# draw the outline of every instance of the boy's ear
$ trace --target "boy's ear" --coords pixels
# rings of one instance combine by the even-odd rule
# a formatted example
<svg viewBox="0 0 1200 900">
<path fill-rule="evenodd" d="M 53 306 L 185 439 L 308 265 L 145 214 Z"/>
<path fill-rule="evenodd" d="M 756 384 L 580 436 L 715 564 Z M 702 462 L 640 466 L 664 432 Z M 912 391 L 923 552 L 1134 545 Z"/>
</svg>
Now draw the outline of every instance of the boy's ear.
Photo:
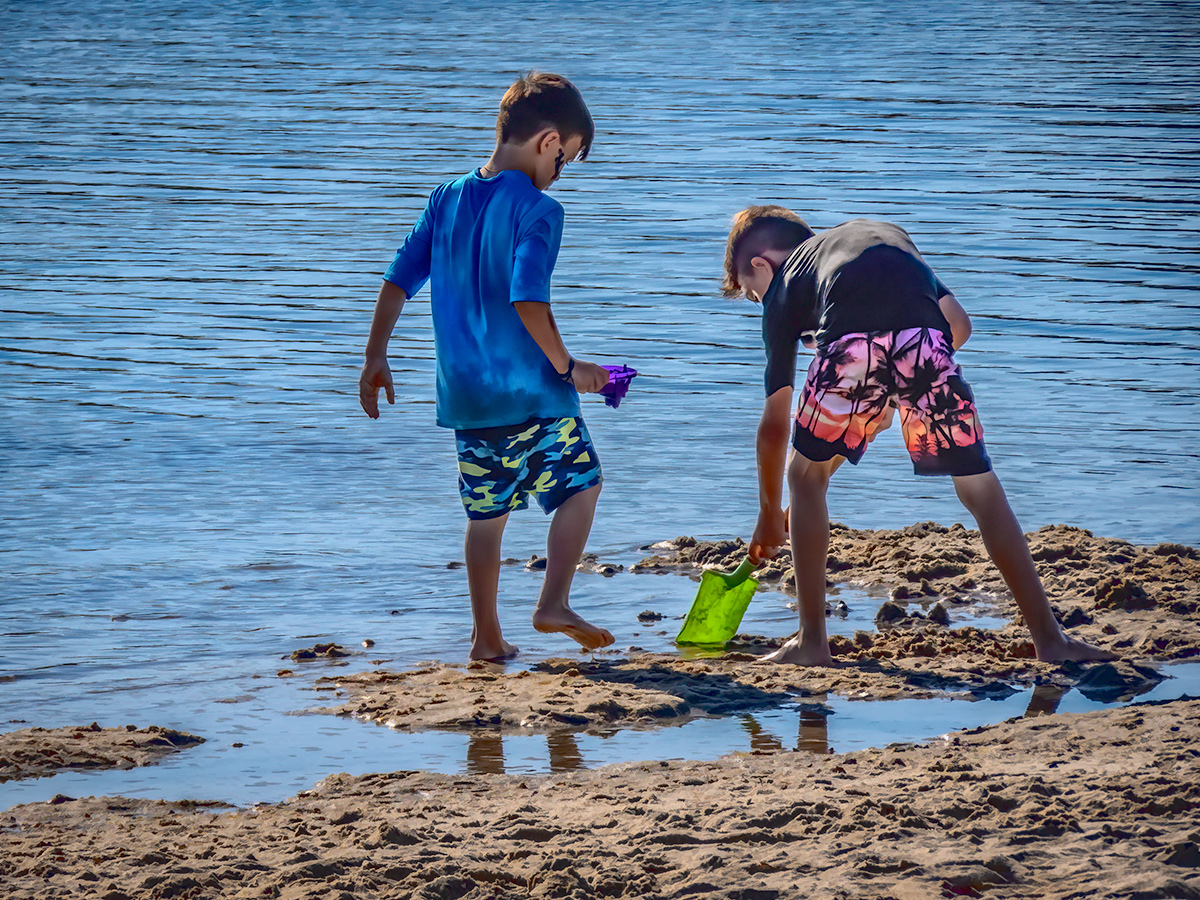
<svg viewBox="0 0 1200 900">
<path fill-rule="evenodd" d="M 750 264 L 753 269 L 770 273 L 773 278 L 775 271 L 775 266 L 773 262 L 765 257 L 761 256 L 755 256 L 750 259 Z"/>
<path fill-rule="evenodd" d="M 560 133 L 555 129 L 548 129 L 537 136 L 535 145 L 538 153 L 548 152 L 551 145 L 556 141 L 562 143 Z"/>
</svg>

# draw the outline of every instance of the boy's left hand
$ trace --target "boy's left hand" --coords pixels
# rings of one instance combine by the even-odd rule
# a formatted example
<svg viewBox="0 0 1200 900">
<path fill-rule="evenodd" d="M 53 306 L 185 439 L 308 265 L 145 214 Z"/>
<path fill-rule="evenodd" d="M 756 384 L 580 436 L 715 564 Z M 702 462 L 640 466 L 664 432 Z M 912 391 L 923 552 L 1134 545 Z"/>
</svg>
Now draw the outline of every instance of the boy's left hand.
<svg viewBox="0 0 1200 900">
<path fill-rule="evenodd" d="M 571 382 L 579 393 L 597 393 L 608 383 L 610 376 L 608 370 L 601 366 L 593 363 L 576 360 L 572 372 Z"/>
</svg>

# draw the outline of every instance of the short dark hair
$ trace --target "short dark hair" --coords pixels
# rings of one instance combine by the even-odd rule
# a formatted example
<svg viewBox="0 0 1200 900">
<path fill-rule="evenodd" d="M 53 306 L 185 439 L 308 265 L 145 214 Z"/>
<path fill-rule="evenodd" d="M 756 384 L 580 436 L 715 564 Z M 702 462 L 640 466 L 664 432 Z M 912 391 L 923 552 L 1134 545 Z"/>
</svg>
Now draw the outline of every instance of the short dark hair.
<svg viewBox="0 0 1200 900">
<path fill-rule="evenodd" d="M 725 260 L 725 276 L 722 285 L 722 295 L 729 298 L 740 296 L 743 292 L 738 275 L 755 256 L 760 256 L 764 250 L 791 250 L 815 234 L 807 224 L 795 213 L 779 205 L 761 205 L 747 208 L 734 216 L 727 242 Z"/>
<path fill-rule="evenodd" d="M 496 127 L 497 137 L 500 142 L 514 141 L 523 143 L 547 128 L 557 129 L 564 143 L 572 137 L 580 137 L 582 142 L 579 158 L 586 159 L 594 138 L 594 125 L 591 115 L 578 89 L 562 75 L 532 71 L 513 83 L 502 98 Z"/>
</svg>

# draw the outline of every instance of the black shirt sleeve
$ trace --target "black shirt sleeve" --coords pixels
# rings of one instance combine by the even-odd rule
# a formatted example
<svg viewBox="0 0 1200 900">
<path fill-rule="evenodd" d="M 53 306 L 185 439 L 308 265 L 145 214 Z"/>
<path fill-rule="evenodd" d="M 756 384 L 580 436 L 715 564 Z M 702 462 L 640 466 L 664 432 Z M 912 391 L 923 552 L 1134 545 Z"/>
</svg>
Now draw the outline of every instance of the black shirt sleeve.
<svg viewBox="0 0 1200 900">
<path fill-rule="evenodd" d="M 792 278 L 786 270 L 780 269 L 763 299 L 762 333 L 766 357 L 764 384 L 767 398 L 784 387 L 794 387 L 798 344 L 805 334 L 811 336 L 817 326 L 814 316 L 815 293 L 805 277 Z"/>
</svg>

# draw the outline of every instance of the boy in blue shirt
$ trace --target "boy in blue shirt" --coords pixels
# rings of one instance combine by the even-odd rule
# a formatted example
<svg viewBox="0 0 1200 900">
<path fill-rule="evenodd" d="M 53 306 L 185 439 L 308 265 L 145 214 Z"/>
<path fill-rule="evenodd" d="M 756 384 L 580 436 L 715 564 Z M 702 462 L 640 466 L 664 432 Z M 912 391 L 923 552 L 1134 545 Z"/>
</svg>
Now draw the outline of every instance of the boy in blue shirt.
<svg viewBox="0 0 1200 900">
<path fill-rule="evenodd" d="M 394 386 L 386 356 L 388 340 L 405 301 L 429 281 L 437 367 L 437 425 L 455 429 L 461 495 L 468 518 L 465 553 L 473 620 L 471 659 L 498 659 L 513 656 L 518 649 L 503 639 L 496 607 L 502 538 L 509 511 L 525 508 L 531 494 L 553 520 L 548 534 L 546 578 L 532 619 L 536 631 L 564 633 L 590 651 L 614 642 L 611 633 L 584 620 L 569 607 L 569 589 L 590 530 L 602 479 L 600 464 L 580 414 L 579 393 L 597 392 L 609 381 L 607 369 L 570 357 L 550 309 L 549 284 L 561 241 L 563 208 L 545 193 L 570 161 L 586 158 L 595 135 L 592 118 L 578 90 L 563 76 L 533 72 L 511 85 L 501 101 L 495 150 L 485 166 L 436 188 L 388 270 L 377 300 L 360 380 L 360 403 L 370 418 L 378 418 L 378 389 L 394 404 Z"/>
<path fill-rule="evenodd" d="M 1012 593 L 1030 631 L 1038 660 L 1051 661 L 1113 659 L 1113 654 L 1065 634 L 1045 594 L 1027 544 L 986 452 L 974 397 L 952 355 L 971 335 L 970 319 L 949 289 L 936 277 L 902 227 L 858 218 L 816 234 L 794 213 L 780 206 L 755 206 L 736 215 L 727 243 L 723 290 L 727 298 L 742 295 L 762 304 L 766 400 L 757 439 L 761 513 L 748 551 L 752 560 L 775 556 L 790 536 L 800 613 L 799 633 L 766 659 L 804 665 L 833 665 L 825 625 L 825 580 L 829 535 L 826 493 L 831 476 L 845 460 L 857 465 L 870 441 L 889 424 L 898 406 L 903 436 L 917 474 L 951 476 L 958 498 L 976 520 L 986 548 Z M 791 406 L 798 343 L 816 349 L 794 417 Z M 780 504 L 789 431 L 793 450 L 787 471 L 791 499 L 789 520 Z"/>
</svg>

